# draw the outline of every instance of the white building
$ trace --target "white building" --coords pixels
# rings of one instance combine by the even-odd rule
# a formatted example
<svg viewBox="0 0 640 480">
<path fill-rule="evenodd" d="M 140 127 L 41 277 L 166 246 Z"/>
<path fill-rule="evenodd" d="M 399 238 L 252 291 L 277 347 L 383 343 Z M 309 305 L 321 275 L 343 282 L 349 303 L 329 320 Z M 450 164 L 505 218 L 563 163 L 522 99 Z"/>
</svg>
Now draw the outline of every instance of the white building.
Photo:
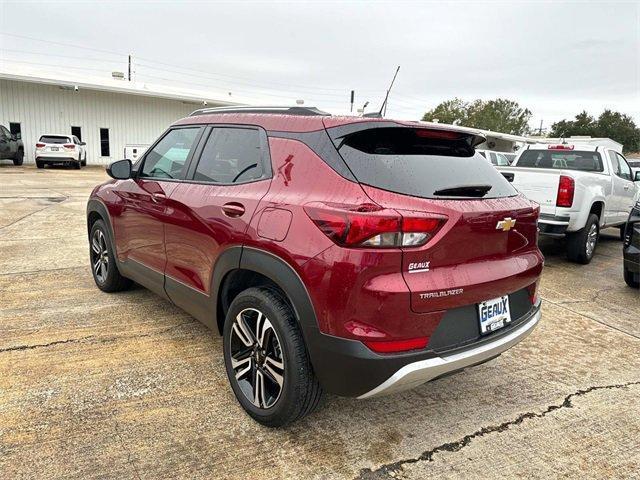
<svg viewBox="0 0 640 480">
<path fill-rule="evenodd" d="M 51 74 L 18 73 L 0 70 L 0 123 L 14 133 L 20 133 L 25 148 L 25 163 L 34 163 L 35 144 L 42 134 L 74 134 L 87 144 L 88 164 L 107 164 L 114 160 L 123 158 L 124 147 L 128 144 L 150 144 L 174 121 L 205 105 L 210 106 L 239 105 L 229 97 L 212 98 L 201 92 L 154 86 L 110 78 L 78 79 Z"/>
</svg>

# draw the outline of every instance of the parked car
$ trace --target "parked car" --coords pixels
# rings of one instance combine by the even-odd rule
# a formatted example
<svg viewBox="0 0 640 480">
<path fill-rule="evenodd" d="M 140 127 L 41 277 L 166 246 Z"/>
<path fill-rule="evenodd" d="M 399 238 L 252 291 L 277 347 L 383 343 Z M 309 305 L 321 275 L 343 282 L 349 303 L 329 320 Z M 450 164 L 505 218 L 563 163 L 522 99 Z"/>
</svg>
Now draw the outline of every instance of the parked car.
<svg viewBox="0 0 640 480">
<path fill-rule="evenodd" d="M 638 201 L 630 214 L 624 231 L 623 246 L 623 256 L 624 260 L 623 273 L 625 282 L 632 288 L 640 288 L 640 201 Z"/>
<path fill-rule="evenodd" d="M 511 162 L 509 160 L 506 153 L 487 150 L 477 150 L 478 153 L 489 160 L 493 165 L 498 166 L 509 166 Z"/>
<path fill-rule="evenodd" d="M 315 408 L 323 391 L 345 396 L 366 398 L 395 392 L 494 358 L 527 336 L 540 319 L 540 302 L 536 291 L 544 260 L 536 244 L 539 207 L 519 193 L 473 149 L 485 138 L 448 125 L 426 128 L 416 123 L 367 118 L 331 116 L 313 108 L 205 108 L 173 124 L 134 165 L 130 160 L 115 161 L 106 169 L 113 179 L 93 189 L 87 208 L 91 267 L 96 285 L 106 293 L 127 289 L 133 280 L 176 304 L 223 336 L 223 355 L 232 391 L 249 416 L 268 426 L 280 426 L 304 416 Z"/>
<path fill-rule="evenodd" d="M 591 145 L 551 145 L 542 144 L 530 146 L 522 151 L 511 167 L 496 167 L 522 194 L 541 205 L 540 222 L 540 234 L 553 237 L 567 237 L 567 256 L 571 261 L 586 264 L 592 260 L 597 245 L 600 229 L 607 227 L 623 227 L 635 200 L 636 188 L 631 170 L 623 155 L 610 149 Z"/>
<path fill-rule="evenodd" d="M 85 147 L 86 143 L 81 141 L 75 135 L 56 135 L 49 134 L 42 135 L 36 144 L 35 155 L 36 166 L 40 169 L 49 164 L 63 164 L 72 166 L 78 169 L 86 165 L 87 159 L 87 153 Z"/>
<path fill-rule="evenodd" d="M 24 154 L 24 150 L 23 143 L 18 135 L 14 135 L 5 127 L 0 124 L 0 159 L 7 159 L 12 160 L 14 165 L 18 166 L 23 164 Z"/>
<path fill-rule="evenodd" d="M 635 176 L 639 171 L 640 173 L 640 160 L 636 159 L 627 159 L 628 163 L 631 168 L 634 175 Z"/>
</svg>

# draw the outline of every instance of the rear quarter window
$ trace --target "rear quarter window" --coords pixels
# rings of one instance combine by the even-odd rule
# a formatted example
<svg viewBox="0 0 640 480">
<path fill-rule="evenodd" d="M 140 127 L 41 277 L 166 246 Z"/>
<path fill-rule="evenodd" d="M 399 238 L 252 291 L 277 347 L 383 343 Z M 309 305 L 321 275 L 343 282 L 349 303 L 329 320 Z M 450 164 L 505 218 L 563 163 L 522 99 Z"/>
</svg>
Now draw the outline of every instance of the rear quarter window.
<svg viewBox="0 0 640 480">
<path fill-rule="evenodd" d="M 397 193 L 426 198 L 468 198 L 472 197 L 495 198 L 518 195 L 516 191 L 508 182 L 486 159 L 473 149 L 471 136 L 455 132 L 442 132 L 423 129 L 392 127 L 388 128 L 373 128 L 354 133 L 343 139 L 336 139 L 339 152 L 359 182 L 372 186 Z"/>
</svg>

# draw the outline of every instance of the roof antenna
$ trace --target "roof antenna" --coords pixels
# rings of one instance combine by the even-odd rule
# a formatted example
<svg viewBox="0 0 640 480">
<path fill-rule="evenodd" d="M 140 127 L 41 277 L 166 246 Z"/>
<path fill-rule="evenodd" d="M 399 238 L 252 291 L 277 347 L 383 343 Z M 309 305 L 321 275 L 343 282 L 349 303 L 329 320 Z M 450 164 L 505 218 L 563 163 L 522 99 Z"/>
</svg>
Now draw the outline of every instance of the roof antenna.
<svg viewBox="0 0 640 480">
<path fill-rule="evenodd" d="M 384 100 L 379 111 L 363 115 L 364 117 L 383 118 L 386 114 L 386 110 L 388 102 L 388 98 L 400 68 L 399 65 L 396 70 L 390 85 L 386 92 L 386 95 Z"/>
</svg>

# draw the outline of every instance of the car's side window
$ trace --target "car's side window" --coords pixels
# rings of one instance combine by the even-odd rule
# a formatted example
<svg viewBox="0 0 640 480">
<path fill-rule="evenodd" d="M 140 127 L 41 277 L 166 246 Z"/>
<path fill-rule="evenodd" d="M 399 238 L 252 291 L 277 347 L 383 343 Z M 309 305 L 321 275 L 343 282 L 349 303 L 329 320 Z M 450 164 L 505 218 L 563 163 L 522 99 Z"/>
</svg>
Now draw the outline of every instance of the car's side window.
<svg viewBox="0 0 640 480">
<path fill-rule="evenodd" d="M 618 169 L 617 167 L 618 172 L 618 176 L 627 180 L 632 181 L 632 173 L 631 169 L 623 156 L 616 152 L 615 155 L 617 157 Z"/>
<path fill-rule="evenodd" d="M 215 127 L 211 132 L 204 147 L 194 174 L 194 180 L 214 183 L 225 184 L 245 183 L 262 178 L 264 174 L 260 144 L 260 134 L 257 129 L 249 128 Z"/>
<path fill-rule="evenodd" d="M 145 155 L 144 162 L 140 176 L 143 177 L 165 179 L 175 179 L 180 178 L 189 154 L 194 147 L 195 140 L 199 131 L 200 127 L 191 127 L 189 128 L 180 128 L 171 130 Z"/>
<path fill-rule="evenodd" d="M 10 138 L 10 133 L 4 126 L 0 126 L 0 137 L 6 138 Z"/>
</svg>

